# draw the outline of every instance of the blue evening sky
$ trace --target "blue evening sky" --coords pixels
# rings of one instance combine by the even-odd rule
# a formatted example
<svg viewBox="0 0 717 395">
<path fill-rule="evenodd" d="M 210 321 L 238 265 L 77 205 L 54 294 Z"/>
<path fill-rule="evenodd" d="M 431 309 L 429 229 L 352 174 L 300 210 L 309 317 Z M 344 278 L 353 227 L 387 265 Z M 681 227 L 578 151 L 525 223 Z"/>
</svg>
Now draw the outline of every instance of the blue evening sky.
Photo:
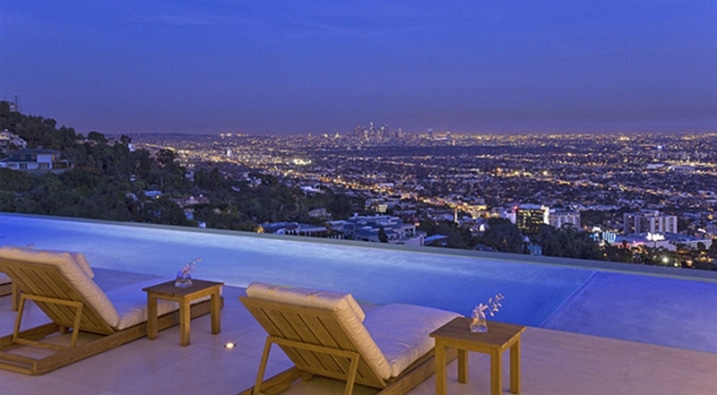
<svg viewBox="0 0 717 395">
<path fill-rule="evenodd" d="M 717 131 L 717 0 L 570 0 L 376 1 L 234 1 L 0 0 L 0 98 L 13 100 L 17 94 L 23 113 L 52 118 L 83 133 L 94 130 L 109 134 L 149 132 L 210 133 L 342 133 L 372 121 L 409 132 L 438 131 L 488 133 L 678 131 Z"/>
</svg>

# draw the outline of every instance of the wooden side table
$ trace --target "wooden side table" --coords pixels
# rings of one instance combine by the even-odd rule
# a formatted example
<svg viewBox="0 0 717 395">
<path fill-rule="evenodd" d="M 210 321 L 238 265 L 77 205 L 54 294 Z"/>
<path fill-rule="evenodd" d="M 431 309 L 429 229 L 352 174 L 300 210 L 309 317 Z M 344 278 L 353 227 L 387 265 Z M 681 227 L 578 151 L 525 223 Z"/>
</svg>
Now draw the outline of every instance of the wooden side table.
<svg viewBox="0 0 717 395">
<path fill-rule="evenodd" d="M 488 325 L 488 332 L 482 333 L 472 333 L 469 328 L 470 318 L 457 317 L 429 335 L 435 339 L 436 383 L 436 394 L 445 395 L 447 391 L 446 364 L 446 348 L 454 348 L 458 350 L 458 381 L 466 384 L 468 377 L 468 363 L 467 352 L 471 351 L 485 353 L 490 355 L 491 371 L 491 395 L 499 395 L 502 391 L 502 353 L 510 347 L 510 391 L 516 394 L 520 393 L 520 334 L 526 330 L 525 326 L 490 321 Z"/>
<path fill-rule="evenodd" d="M 225 283 L 192 279 L 192 286 L 185 288 L 174 287 L 175 279 L 167 282 L 144 288 L 143 291 L 147 292 L 148 304 L 148 339 L 152 340 L 157 338 L 158 331 L 157 300 L 162 299 L 179 302 L 179 308 L 180 342 L 181 346 L 186 346 L 190 344 L 190 321 L 191 313 L 190 306 L 192 301 L 208 296 L 211 296 L 211 329 L 213 334 L 218 334 L 221 330 L 220 317 L 221 301 L 220 296 L 221 288 Z"/>
</svg>

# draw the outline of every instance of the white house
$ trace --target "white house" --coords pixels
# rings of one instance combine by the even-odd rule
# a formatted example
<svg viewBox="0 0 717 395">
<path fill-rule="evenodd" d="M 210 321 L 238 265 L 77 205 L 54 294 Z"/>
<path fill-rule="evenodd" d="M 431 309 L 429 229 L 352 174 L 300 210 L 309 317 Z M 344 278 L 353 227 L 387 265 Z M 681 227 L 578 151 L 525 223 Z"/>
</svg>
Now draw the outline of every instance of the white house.
<svg viewBox="0 0 717 395">
<path fill-rule="evenodd" d="M 49 170 L 68 169 L 70 166 L 69 161 L 60 159 L 61 152 L 56 150 L 46 149 L 40 147 L 36 148 L 30 148 L 22 149 L 8 153 L 8 157 L 0 160 L 0 167 L 9 169 L 26 171 L 41 170 Z"/>
<path fill-rule="evenodd" d="M 27 144 L 25 140 L 14 134 L 5 129 L 4 131 L 0 132 L 0 152 L 6 153 L 12 149 L 25 149 Z"/>
</svg>

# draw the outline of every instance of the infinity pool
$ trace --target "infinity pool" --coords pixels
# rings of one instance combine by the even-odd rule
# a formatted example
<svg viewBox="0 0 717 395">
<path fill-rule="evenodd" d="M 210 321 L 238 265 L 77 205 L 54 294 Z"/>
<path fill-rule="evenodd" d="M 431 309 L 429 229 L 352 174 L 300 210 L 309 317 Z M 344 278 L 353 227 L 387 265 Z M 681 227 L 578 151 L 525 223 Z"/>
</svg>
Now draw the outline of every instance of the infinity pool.
<svg viewBox="0 0 717 395">
<path fill-rule="evenodd" d="M 451 310 L 468 315 L 476 304 L 498 293 L 504 294 L 503 306 L 495 318 L 502 321 L 694 349 L 717 352 L 717 313 L 706 311 L 717 302 L 717 283 L 602 271 L 590 268 L 523 262 L 528 257 L 431 248 L 415 248 L 319 239 L 298 238 L 214 230 L 106 222 L 8 214 L 0 214 L 0 245 L 31 246 L 40 249 L 56 249 L 82 251 L 92 266 L 169 277 L 195 257 L 201 257 L 193 276 L 242 287 L 253 281 L 322 288 L 352 293 L 360 301 L 379 304 L 400 302 L 417 304 Z M 691 324 L 700 330 L 680 340 L 674 331 L 689 332 Z M 674 308 L 675 320 L 655 321 L 656 317 L 671 313 Z M 635 321 L 635 314 L 646 315 L 649 326 Z M 705 308 L 696 311 L 687 303 L 697 303 Z M 709 334 L 697 344 L 694 337 L 704 333 Z M 694 324 L 681 319 L 687 315 L 694 317 Z M 672 296 L 680 305 L 668 303 Z"/>
</svg>

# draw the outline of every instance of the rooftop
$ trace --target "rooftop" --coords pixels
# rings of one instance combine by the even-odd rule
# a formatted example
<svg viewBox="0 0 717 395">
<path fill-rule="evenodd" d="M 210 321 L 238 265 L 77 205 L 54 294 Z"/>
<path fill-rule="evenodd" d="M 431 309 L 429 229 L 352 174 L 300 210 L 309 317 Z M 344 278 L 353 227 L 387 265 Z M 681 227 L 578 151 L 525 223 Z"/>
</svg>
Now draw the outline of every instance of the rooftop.
<svg viewBox="0 0 717 395">
<path fill-rule="evenodd" d="M 30 377 L 0 370 L 3 389 L 15 393 L 42 392 L 85 394 L 190 393 L 232 394 L 251 386 L 255 378 L 265 333 L 237 300 L 247 283 L 254 280 L 350 291 L 367 306 L 395 301 L 444 307 L 467 315 L 474 305 L 497 291 L 507 295 L 497 319 L 529 325 L 522 342 L 523 394 L 713 394 L 717 385 L 713 372 L 717 359 L 717 315 L 712 308 L 717 300 L 717 284 L 708 272 L 702 278 L 677 277 L 694 271 L 648 270 L 627 271 L 619 266 L 592 267 L 585 262 L 570 262 L 546 258 L 514 257 L 439 249 L 417 249 L 258 235 L 227 232 L 0 214 L 0 244 L 83 251 L 97 272 L 96 280 L 105 290 L 151 276 L 164 281 L 195 256 L 202 256 L 195 277 L 226 282 L 221 335 L 211 335 L 208 315 L 192 321 L 192 345 L 180 348 L 177 326 L 161 332 L 157 340 L 142 339 L 41 376 Z M 454 362 L 449 368 L 449 393 L 488 393 L 488 356 L 471 353 L 470 381 L 467 385 L 456 382 Z M 288 394 L 342 393 L 341 383 L 316 379 L 293 388 Z M 11 333 L 14 320 L 8 296 L 0 299 L 0 334 Z M 268 375 L 289 367 L 289 361 L 278 352 L 273 352 Z M 411 394 L 433 394 L 433 377 L 416 388 Z M 37 310 L 27 316 L 27 325 L 45 320 Z M 230 351 L 223 347 L 229 340 L 238 346 Z M 286 266 L 270 266 L 278 260 Z M 375 392 L 364 388 L 358 394 Z M 379 263 L 375 256 L 386 257 Z"/>
</svg>

